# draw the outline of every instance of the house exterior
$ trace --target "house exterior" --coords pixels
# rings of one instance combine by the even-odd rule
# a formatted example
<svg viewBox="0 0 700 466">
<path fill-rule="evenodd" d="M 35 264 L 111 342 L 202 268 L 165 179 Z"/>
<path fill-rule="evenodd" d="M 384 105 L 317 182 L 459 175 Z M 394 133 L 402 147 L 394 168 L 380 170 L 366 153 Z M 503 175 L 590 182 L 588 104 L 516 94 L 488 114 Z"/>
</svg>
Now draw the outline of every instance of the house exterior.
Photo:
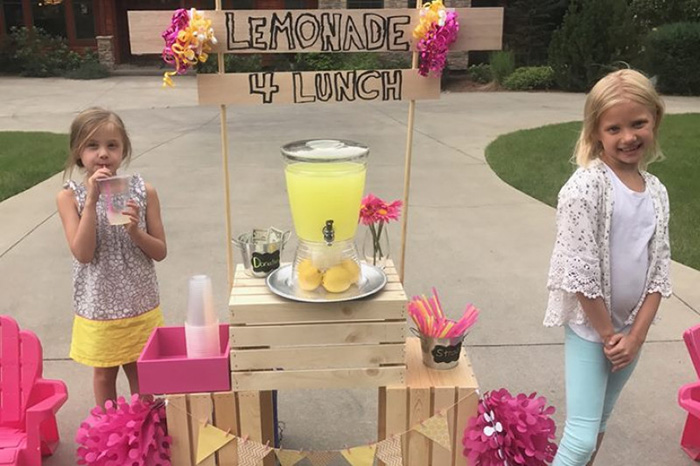
<svg viewBox="0 0 700 466">
<path fill-rule="evenodd" d="M 12 27 L 39 27 L 54 35 L 64 37 L 72 49 L 79 50 L 92 49 L 97 51 L 101 62 L 108 66 L 124 63 L 128 63 L 134 59 L 130 51 L 127 12 L 131 10 L 174 10 L 180 8 L 196 8 L 202 10 L 214 10 L 215 0 L 0 0 L 0 40 L 9 34 Z M 327 9 L 410 8 L 415 7 L 415 0 L 222 0 L 222 10 L 245 9 Z M 452 0 L 448 2 L 450 7 L 469 7 L 472 0 Z"/>
</svg>

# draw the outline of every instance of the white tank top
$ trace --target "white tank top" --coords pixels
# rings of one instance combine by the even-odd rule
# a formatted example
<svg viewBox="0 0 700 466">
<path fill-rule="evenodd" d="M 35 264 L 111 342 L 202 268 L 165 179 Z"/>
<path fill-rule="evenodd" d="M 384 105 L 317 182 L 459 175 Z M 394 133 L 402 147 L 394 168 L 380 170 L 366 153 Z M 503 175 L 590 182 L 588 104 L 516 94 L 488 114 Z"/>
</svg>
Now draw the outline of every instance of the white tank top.
<svg viewBox="0 0 700 466">
<path fill-rule="evenodd" d="M 624 324 L 639 301 L 645 289 L 649 262 L 649 243 L 655 231 L 655 213 L 652 200 L 648 190 L 637 192 L 627 187 L 609 167 L 605 165 L 613 186 L 613 206 L 610 236 L 611 298 L 611 315 L 613 327 L 617 333 L 629 333 L 629 326 Z M 592 326 L 569 324 L 573 331 L 582 338 L 595 342 L 601 342 L 600 336 Z"/>
</svg>

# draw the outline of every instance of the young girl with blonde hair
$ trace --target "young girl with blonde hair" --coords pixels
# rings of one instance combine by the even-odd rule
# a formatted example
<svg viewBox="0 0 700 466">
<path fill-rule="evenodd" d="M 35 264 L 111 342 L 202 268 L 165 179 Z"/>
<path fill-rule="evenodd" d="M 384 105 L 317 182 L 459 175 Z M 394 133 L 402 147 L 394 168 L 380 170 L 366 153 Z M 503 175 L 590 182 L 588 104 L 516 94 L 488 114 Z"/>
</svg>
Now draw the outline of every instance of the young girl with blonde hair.
<svg viewBox="0 0 700 466">
<path fill-rule="evenodd" d="M 129 220 L 125 225 L 109 225 L 104 195 L 99 192 L 98 181 L 116 175 L 119 168 L 131 158 L 131 143 L 121 118 L 111 111 L 99 108 L 90 108 L 80 113 L 71 124 L 70 151 L 65 170 L 69 175 L 77 166 L 86 174 L 82 182 L 69 181 L 57 195 L 57 205 L 67 241 L 73 257 L 73 305 L 75 310 L 70 355 L 77 362 L 94 367 L 93 386 L 96 403 L 103 406 L 106 400 L 116 399 L 116 380 L 120 366 L 124 368 L 132 393 L 139 392 L 136 361 L 153 328 L 162 325 L 158 285 L 153 261 L 164 260 L 167 250 L 158 197 L 155 189 L 138 175 L 131 176 L 129 187 L 129 200 L 123 213 Z"/>
<path fill-rule="evenodd" d="M 607 421 L 622 389 L 632 373 L 662 297 L 669 297 L 671 293 L 670 279 L 669 206 L 667 191 L 657 178 L 645 171 L 648 164 L 662 157 L 657 138 L 665 106 L 648 79 L 635 70 L 620 70 L 607 75 L 593 87 L 585 102 L 583 125 L 574 155 L 578 168 L 559 192 L 557 211 L 557 238 L 552 255 L 548 280 L 549 299 L 544 322 L 546 326 L 565 326 L 565 366 L 567 418 L 562 439 L 553 465 L 592 465 L 605 433 Z"/>
</svg>

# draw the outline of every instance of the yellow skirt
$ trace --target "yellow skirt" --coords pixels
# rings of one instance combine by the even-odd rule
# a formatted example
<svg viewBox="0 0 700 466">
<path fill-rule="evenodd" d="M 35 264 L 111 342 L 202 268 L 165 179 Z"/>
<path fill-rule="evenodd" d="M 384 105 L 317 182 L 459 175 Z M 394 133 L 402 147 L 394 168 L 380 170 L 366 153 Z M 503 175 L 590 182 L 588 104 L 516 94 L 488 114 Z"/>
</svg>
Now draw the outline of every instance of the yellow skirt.
<svg viewBox="0 0 700 466">
<path fill-rule="evenodd" d="M 113 367 L 135 362 L 138 358 L 154 328 L 162 326 L 164 322 L 160 306 L 152 310 L 135 317 L 112 320 L 90 320 L 76 315 L 74 319 L 70 355 L 73 360 L 92 367 Z"/>
</svg>

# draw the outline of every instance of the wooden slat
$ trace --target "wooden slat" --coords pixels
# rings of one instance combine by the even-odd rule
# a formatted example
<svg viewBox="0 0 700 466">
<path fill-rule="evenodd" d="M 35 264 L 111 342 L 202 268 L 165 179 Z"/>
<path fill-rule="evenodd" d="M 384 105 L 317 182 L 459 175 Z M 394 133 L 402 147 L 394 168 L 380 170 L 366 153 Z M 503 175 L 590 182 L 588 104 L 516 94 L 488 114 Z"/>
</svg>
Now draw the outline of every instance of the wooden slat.
<svg viewBox="0 0 700 466">
<path fill-rule="evenodd" d="M 403 434 L 408 428 L 408 392 L 406 388 L 398 387 L 384 387 L 381 389 L 384 393 L 384 400 L 386 416 L 385 421 L 386 439 L 396 434 Z M 407 444 L 405 441 L 406 435 L 402 439 L 402 450 L 405 458 Z"/>
<path fill-rule="evenodd" d="M 406 299 L 404 297 L 393 301 L 358 300 L 351 303 L 330 303 L 324 304 L 288 303 L 236 305 L 231 306 L 230 325 L 253 324 L 261 325 L 270 324 L 346 321 L 372 321 L 395 320 L 406 321 Z M 267 297 L 262 298 L 267 302 Z"/>
<path fill-rule="evenodd" d="M 242 391 L 237 394 L 238 398 L 240 436 L 248 436 L 251 440 L 263 443 L 263 422 L 261 416 L 261 400 L 259 391 Z M 259 461 L 256 466 L 264 466 L 263 461 Z"/>
<path fill-rule="evenodd" d="M 192 453 L 190 436 L 189 431 L 189 421 L 187 401 L 186 395 L 167 395 L 166 414 L 168 429 L 168 435 L 172 437 L 171 454 L 171 461 L 173 466 L 190 466 Z"/>
<path fill-rule="evenodd" d="M 461 400 L 455 408 L 455 427 L 457 434 L 461 437 L 468 423 L 469 418 L 477 415 L 479 399 L 478 393 L 475 388 L 459 388 L 457 391 L 457 398 Z M 462 452 L 462 448 L 457 448 L 453 453 L 454 465 L 463 465 L 468 464 Z"/>
<path fill-rule="evenodd" d="M 414 426 L 431 417 L 430 398 L 430 388 L 409 388 L 409 401 L 408 422 L 409 426 Z M 408 440 L 408 457 L 406 463 L 407 466 L 424 466 L 429 465 L 431 441 L 423 435 L 415 431 L 412 431 L 407 434 Z"/>
<path fill-rule="evenodd" d="M 196 457 L 199 433 L 199 430 L 204 421 L 211 423 L 213 420 L 213 402 L 210 394 L 193 393 L 188 395 L 190 411 L 189 421 L 192 446 L 192 464 L 196 464 L 199 466 L 216 466 L 216 458 L 214 453 L 199 463 L 196 462 Z"/>
<path fill-rule="evenodd" d="M 234 435 L 239 435 L 239 430 L 237 420 L 238 416 L 238 412 L 235 393 L 231 391 L 229 392 L 221 392 L 213 393 L 214 409 L 214 423 L 220 430 L 229 431 Z M 218 466 L 238 466 L 238 460 L 237 443 L 235 439 L 216 452 Z"/>
<path fill-rule="evenodd" d="M 296 369 L 316 369 L 377 367 L 381 365 L 403 365 L 405 354 L 404 344 L 371 345 L 350 345 L 315 347 L 294 347 L 293 352 L 288 348 L 275 348 L 232 350 L 230 359 L 232 371 L 279 369 L 289 370 Z"/>
<path fill-rule="evenodd" d="M 268 390 L 260 392 L 262 431 L 262 443 L 265 443 L 274 448 L 274 438 L 275 434 L 273 396 L 273 392 Z M 276 466 L 276 455 L 272 452 L 264 458 L 263 462 L 265 466 Z"/>
<path fill-rule="evenodd" d="M 364 388 L 403 384 L 405 368 L 401 366 L 386 366 L 388 367 L 371 368 L 282 371 L 238 372 L 232 372 L 232 386 L 234 390 L 257 390 L 323 388 Z"/>
<path fill-rule="evenodd" d="M 230 327 L 230 343 L 232 348 L 272 346 L 297 346 L 343 344 L 398 343 L 405 341 L 405 322 L 394 322 L 359 323 L 294 325 L 254 327 Z"/>
<path fill-rule="evenodd" d="M 453 450 L 461 445 L 461 437 L 455 444 L 455 439 L 460 436 L 455 434 L 454 419 L 455 418 L 453 408 L 445 411 L 451 441 L 452 449 L 448 450 L 439 444 L 433 443 L 432 447 L 431 466 L 453 466 Z M 435 387 L 432 391 L 432 415 L 435 415 L 448 408 L 452 408 L 456 401 L 456 389 L 451 387 Z"/>
<path fill-rule="evenodd" d="M 347 47 L 341 47 L 347 52 L 368 50 L 367 44 L 363 43 L 365 35 L 363 18 L 369 15 L 386 18 L 393 17 L 402 23 L 396 23 L 393 19 L 391 24 L 379 31 L 389 37 L 380 46 L 369 50 L 375 52 L 400 51 L 408 51 L 413 49 L 412 31 L 417 26 L 420 12 L 415 9 L 375 9 L 371 10 L 269 10 L 203 11 L 206 18 L 212 20 L 212 27 L 219 43 L 213 47 L 213 53 L 223 52 L 248 53 L 279 53 L 290 52 L 301 53 L 329 51 L 323 49 L 321 39 L 312 44 L 302 44 L 296 39 L 292 48 L 283 33 L 278 35 L 277 47 L 273 49 L 269 45 L 270 27 L 259 27 L 254 33 L 260 33 L 255 44 L 242 44 L 249 36 L 250 27 L 248 22 L 250 18 L 260 18 L 270 25 L 274 15 L 281 20 L 285 14 L 290 14 L 294 25 L 300 16 L 304 15 L 318 17 L 322 14 L 333 15 L 341 14 L 344 21 L 339 29 L 342 35 L 341 40 L 346 39 L 344 26 L 347 18 L 352 18 L 362 37 L 359 41 L 348 42 Z M 455 51 L 478 50 L 498 50 L 502 47 L 503 8 L 456 8 L 460 29 L 457 40 L 449 49 Z M 164 45 L 161 35 L 171 22 L 172 11 L 128 11 L 131 53 L 137 54 L 161 53 Z M 233 40 L 227 40 L 227 13 L 233 13 Z M 307 31 L 314 27 L 308 23 Z"/>
</svg>

